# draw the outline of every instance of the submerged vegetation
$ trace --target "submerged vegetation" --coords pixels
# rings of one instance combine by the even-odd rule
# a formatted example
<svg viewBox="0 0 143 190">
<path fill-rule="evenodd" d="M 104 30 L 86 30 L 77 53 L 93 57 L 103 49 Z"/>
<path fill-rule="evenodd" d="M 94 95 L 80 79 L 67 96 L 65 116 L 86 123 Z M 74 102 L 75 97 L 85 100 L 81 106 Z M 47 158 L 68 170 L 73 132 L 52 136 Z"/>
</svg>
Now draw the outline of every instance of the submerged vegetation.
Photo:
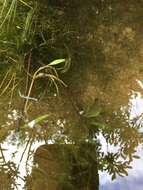
<svg viewBox="0 0 143 190">
<path fill-rule="evenodd" d="M 99 189 L 99 180 L 98 171 L 105 171 L 111 175 L 112 181 L 118 176 L 126 176 L 134 158 L 139 158 L 136 152 L 137 148 L 143 141 L 143 135 L 141 131 L 142 123 L 131 117 L 131 113 L 129 109 L 129 99 L 132 94 L 138 87 L 133 85 L 136 78 L 141 79 L 143 68 L 141 64 L 138 64 L 142 58 L 142 53 L 139 33 L 140 23 L 136 24 L 137 17 L 131 17 L 137 14 L 139 18 L 142 14 L 142 9 L 139 2 L 131 1 L 128 12 L 125 10 L 129 8 L 124 6 L 124 1 L 118 1 L 120 3 L 91 0 L 93 1 L 61 0 L 40 0 L 0 0 L 0 106 L 0 112 L 1 116 L 0 121 L 0 140 L 1 144 L 0 149 L 0 189 L 19 189 L 19 178 L 24 184 L 24 189 L 31 189 L 36 190 L 43 185 L 43 189 L 47 189 L 47 180 L 56 181 L 62 190 L 66 189 L 85 190 Z M 14 161 L 7 161 L 5 154 L 6 150 L 3 147 L 4 143 L 9 142 L 20 147 L 25 145 L 17 166 Z M 60 164 L 49 175 L 47 161 L 49 159 L 48 155 L 55 158 L 55 163 L 58 163 L 58 158 Z M 20 173 L 20 165 L 26 153 L 28 151 L 25 163 L 26 172 L 23 177 Z M 45 143 L 44 148 L 35 151 L 32 147 L 37 143 Z M 34 156 L 34 164 L 29 168 L 29 162 Z M 14 159 L 18 151 L 14 151 L 13 156 Z M 103 149 L 103 140 L 104 139 L 106 148 Z M 110 150 L 110 146 L 115 148 Z M 49 146 L 49 143 L 54 145 Z"/>
</svg>

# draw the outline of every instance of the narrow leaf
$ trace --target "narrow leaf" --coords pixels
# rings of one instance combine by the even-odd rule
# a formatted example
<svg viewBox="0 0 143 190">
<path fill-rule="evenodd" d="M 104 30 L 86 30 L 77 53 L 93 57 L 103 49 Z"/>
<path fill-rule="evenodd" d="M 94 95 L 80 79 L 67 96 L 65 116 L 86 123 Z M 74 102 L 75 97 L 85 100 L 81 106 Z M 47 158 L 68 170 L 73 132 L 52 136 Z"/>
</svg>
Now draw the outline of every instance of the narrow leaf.
<svg viewBox="0 0 143 190">
<path fill-rule="evenodd" d="M 28 128 L 26 127 L 32 128 L 37 124 L 45 120 L 49 115 L 45 114 L 47 115 L 40 116 L 38 117 L 34 120 L 33 120 L 26 124 L 22 127 L 20 128 Z"/>
<path fill-rule="evenodd" d="M 116 178 L 116 174 L 114 173 L 112 176 L 112 180 L 114 180 Z"/>
<path fill-rule="evenodd" d="M 91 118 L 96 117 L 100 115 L 100 112 L 98 111 L 91 111 L 87 113 L 86 112 L 84 116 L 88 118 Z"/>
<path fill-rule="evenodd" d="M 133 155 L 133 158 L 140 159 L 140 157 L 136 155 Z"/>
<path fill-rule="evenodd" d="M 57 59 L 53 61 L 48 65 L 52 66 L 60 64 L 66 61 L 66 59 Z"/>
</svg>

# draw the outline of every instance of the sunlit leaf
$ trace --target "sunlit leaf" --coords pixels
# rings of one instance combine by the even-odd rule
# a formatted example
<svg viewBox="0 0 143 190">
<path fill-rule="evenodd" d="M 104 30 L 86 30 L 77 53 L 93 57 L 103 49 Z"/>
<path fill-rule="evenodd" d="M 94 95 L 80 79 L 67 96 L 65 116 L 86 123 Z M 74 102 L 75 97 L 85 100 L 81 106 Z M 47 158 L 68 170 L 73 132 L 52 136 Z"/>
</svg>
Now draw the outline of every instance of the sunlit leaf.
<svg viewBox="0 0 143 190">
<path fill-rule="evenodd" d="M 28 128 L 26 127 L 32 128 L 37 124 L 44 121 L 46 119 L 48 119 L 46 118 L 50 115 L 45 114 L 47 115 L 40 116 L 26 124 L 21 128 Z"/>
<path fill-rule="evenodd" d="M 58 65 L 65 62 L 67 60 L 65 59 L 57 59 L 53 61 L 49 64 L 51 66 Z"/>
<path fill-rule="evenodd" d="M 123 168 L 122 173 L 125 174 L 127 176 L 128 176 L 128 172 L 124 169 Z"/>
<path fill-rule="evenodd" d="M 38 123 L 46 119 L 49 115 L 47 113 L 46 115 L 40 116 L 35 119 L 35 122 Z"/>
</svg>

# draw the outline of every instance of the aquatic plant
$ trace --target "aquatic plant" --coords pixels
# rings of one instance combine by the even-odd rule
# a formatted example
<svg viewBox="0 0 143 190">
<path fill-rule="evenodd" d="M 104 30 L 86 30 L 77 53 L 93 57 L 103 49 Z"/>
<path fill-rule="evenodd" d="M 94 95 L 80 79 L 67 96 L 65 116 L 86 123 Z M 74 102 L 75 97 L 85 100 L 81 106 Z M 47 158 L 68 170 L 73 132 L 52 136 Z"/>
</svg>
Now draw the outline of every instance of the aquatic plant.
<svg viewBox="0 0 143 190">
<path fill-rule="evenodd" d="M 23 110 L 25 114 L 27 111 L 28 104 L 33 87 L 33 85 L 36 81 L 40 81 L 40 79 L 48 81 L 50 89 L 55 88 L 58 95 L 59 93 L 59 84 L 66 86 L 64 82 L 61 80 L 59 75 L 65 73 L 69 70 L 71 63 L 71 59 L 70 54 L 67 47 L 65 45 L 65 50 L 67 55 L 60 55 L 60 57 L 67 57 L 64 59 L 58 59 L 59 54 L 51 56 L 49 53 L 49 48 L 51 48 L 51 44 L 49 42 L 49 38 L 56 30 L 51 22 L 51 18 L 45 19 L 45 15 L 40 16 L 42 8 L 41 7 L 41 3 L 34 1 L 12 0 L 13 1 L 7 0 L 1 3 L 0 30 L 1 31 L 0 38 L 0 42 L 2 55 L 0 57 L 1 62 L 0 63 L 3 69 L 2 70 L 0 89 L 0 97 L 6 94 L 10 94 L 9 102 L 12 102 L 12 97 L 19 95 L 25 101 Z M 45 31 L 49 29 L 49 21 L 50 23 L 50 36 L 45 35 Z M 21 94 L 21 88 L 25 92 Z"/>
<path fill-rule="evenodd" d="M 48 78 L 54 85 L 57 91 L 58 94 L 59 92 L 58 86 L 57 82 L 58 82 L 63 85 L 66 86 L 66 84 L 61 80 L 60 80 L 57 72 L 55 68 L 55 67 L 52 66 L 58 65 L 64 62 L 66 62 L 66 60 L 64 59 L 57 59 L 59 60 L 54 60 L 54 61 L 47 65 L 43 66 L 36 70 L 32 77 L 32 79 L 29 87 L 27 96 L 30 97 L 31 92 L 33 87 L 33 85 L 36 80 L 37 79 L 44 78 Z M 27 108 L 29 99 L 27 98 L 25 103 L 24 110 L 25 114 L 27 112 Z"/>
<path fill-rule="evenodd" d="M 21 134 L 25 129 L 26 133 L 21 135 L 19 139 L 19 143 L 27 144 L 23 154 L 29 144 L 29 154 L 27 160 L 34 154 L 30 149 L 35 142 L 44 140 L 45 143 L 53 139 L 54 143 L 64 144 L 65 142 L 74 145 L 80 146 L 80 151 L 75 148 L 72 153 L 74 161 L 70 159 L 68 165 L 73 164 L 68 172 L 60 178 L 60 185 L 64 188 L 75 188 L 70 184 L 66 184 L 70 176 L 74 183 L 79 185 L 80 174 L 83 172 L 84 179 L 89 179 L 99 174 L 97 170 L 93 171 L 93 164 L 99 170 L 106 171 L 111 175 L 113 180 L 118 175 L 122 176 L 126 175 L 133 158 L 138 158 L 135 152 L 137 147 L 142 140 L 142 136 L 136 127 L 130 126 L 124 120 L 124 127 L 113 126 L 111 121 L 107 122 L 111 113 L 103 113 L 101 109 L 96 109 L 96 106 L 87 106 L 87 108 L 82 110 L 83 104 L 80 92 L 85 92 L 86 85 L 93 82 L 94 84 L 100 86 L 104 82 L 111 78 L 116 72 L 112 71 L 111 65 L 105 64 L 105 53 L 117 48 L 115 54 L 119 55 L 122 41 L 127 37 L 132 41 L 134 35 L 128 36 L 130 30 L 124 31 L 124 37 L 117 38 L 118 33 L 115 25 L 113 31 L 108 37 L 107 33 L 113 28 L 108 26 L 108 7 L 104 6 L 102 1 L 96 4 L 95 1 L 86 2 L 74 1 L 51 1 L 5 0 L 1 2 L 0 29 L 0 64 L 1 68 L 0 75 L 1 80 L 0 85 L 0 98 L 8 96 L 9 101 L 4 101 L 5 105 L 15 97 L 15 102 L 20 99 L 20 117 L 11 124 L 4 125 L 0 129 L 1 134 L 0 139 L 2 143 L 12 129 Z M 53 104 L 46 108 L 45 113 L 40 113 L 38 117 L 35 116 L 35 112 L 30 114 L 30 101 L 41 99 L 38 103 L 41 107 L 44 103 L 47 107 L 46 96 L 42 103 L 41 96 L 36 92 L 39 91 L 44 94 L 46 83 L 51 92 L 56 90 L 56 94 L 60 94 L 60 86 L 66 86 L 66 84 L 73 86 L 68 88 L 61 88 L 63 94 L 62 98 L 55 98 L 52 92 L 52 100 L 55 99 Z M 85 76 L 90 69 L 99 70 L 98 74 L 94 73 L 100 80 L 95 84 L 92 74 L 89 78 Z M 64 129 L 64 125 L 58 125 L 57 118 L 65 117 L 69 118 L 70 122 L 65 123 L 67 129 Z M 101 133 L 107 144 L 107 153 L 102 151 L 102 143 L 98 137 Z M 120 145 L 121 149 L 115 153 L 108 150 L 109 145 L 115 146 Z M 70 75 L 62 76 L 70 69 L 71 63 L 71 57 L 76 64 L 72 67 Z M 101 12 L 106 9 L 102 19 L 102 14 L 99 14 L 98 5 L 102 7 Z M 67 110 L 61 111 L 66 103 L 69 106 Z M 23 109 L 25 114 L 29 111 L 27 120 L 23 116 Z M 38 171 L 42 176 L 39 180 L 43 179 L 43 169 Z M 55 112 L 54 106 L 58 108 L 58 103 L 62 106 Z M 72 96 L 68 100 L 66 90 L 70 89 L 68 96 Z M 16 126 L 22 126 L 19 131 L 15 130 Z M 34 101 L 31 107 L 38 107 Z M 107 92 L 103 86 L 102 93 Z M 80 9 L 74 9 L 74 5 L 77 8 L 80 4 Z M 72 102 L 73 94 L 76 100 Z M 99 15 L 99 22 L 95 22 Z M 53 112 L 50 116 L 46 112 Z M 90 26 L 84 27 L 87 22 Z M 12 108 L 16 105 L 9 104 Z M 124 50 L 127 44 L 123 44 Z M 76 11 L 77 16 L 73 17 Z M 109 38 L 109 41 L 105 40 L 105 38 Z M 79 106 L 75 105 L 79 101 Z M 77 172 L 75 176 L 74 168 Z M 79 80 L 81 83 L 78 87 Z M 91 15 L 91 19 L 87 18 Z M 108 45 L 105 47 L 106 41 Z M 113 118 L 117 117 L 113 114 Z M 50 121 L 46 121 L 48 117 Z M 118 40 L 119 45 L 116 45 Z M 113 62 L 116 62 L 113 57 Z M 15 168 L 16 173 L 18 168 Z M 112 40 L 114 42 L 112 47 Z M 128 135 L 127 130 L 130 132 Z"/>
</svg>

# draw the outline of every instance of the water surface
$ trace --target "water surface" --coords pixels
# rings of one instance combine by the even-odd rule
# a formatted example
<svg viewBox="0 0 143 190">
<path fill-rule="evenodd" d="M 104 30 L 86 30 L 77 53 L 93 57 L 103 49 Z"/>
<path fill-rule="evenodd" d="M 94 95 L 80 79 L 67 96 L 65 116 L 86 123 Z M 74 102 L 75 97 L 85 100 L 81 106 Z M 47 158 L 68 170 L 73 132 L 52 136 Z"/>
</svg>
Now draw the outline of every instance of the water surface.
<svg viewBox="0 0 143 190">
<path fill-rule="evenodd" d="M 143 109 L 143 99 L 142 95 L 143 89 L 143 38 L 142 27 L 143 5 L 142 1 L 123 1 L 121 0 L 117 2 L 95 1 L 88 2 L 64 1 L 54 2 L 47 5 L 43 0 L 43 6 L 47 12 L 54 8 L 55 13 L 53 17 L 47 16 L 61 31 L 53 34 L 57 37 L 52 41 L 45 34 L 48 45 L 46 50 L 50 59 L 63 55 L 65 51 L 69 51 L 72 64 L 68 72 L 60 76 L 63 81 L 67 84 L 67 88 L 59 85 L 59 94 L 50 86 L 47 80 L 40 80 L 35 83 L 30 96 L 39 100 L 37 101 L 29 100 L 28 109 L 25 115 L 23 109 L 25 99 L 19 95 L 19 91 L 24 95 L 25 75 L 21 77 L 20 84 L 13 94 L 8 91 L 4 92 L 1 84 L 0 103 L 0 112 L 1 118 L 0 139 L 1 143 L 0 152 L 0 189 L 29 189 L 38 190 L 43 184 L 43 189 L 79 189 L 121 190 L 133 188 L 139 190 L 143 188 L 142 178 L 143 174 L 141 168 L 143 160 L 143 153 L 142 149 L 143 137 L 142 119 Z M 35 51 L 39 58 L 44 60 L 47 58 L 41 56 L 40 52 L 42 48 L 37 48 Z M 39 66 L 37 61 L 37 65 L 32 67 L 35 68 Z M 1 75 L 1 82 L 4 76 Z"/>
</svg>

